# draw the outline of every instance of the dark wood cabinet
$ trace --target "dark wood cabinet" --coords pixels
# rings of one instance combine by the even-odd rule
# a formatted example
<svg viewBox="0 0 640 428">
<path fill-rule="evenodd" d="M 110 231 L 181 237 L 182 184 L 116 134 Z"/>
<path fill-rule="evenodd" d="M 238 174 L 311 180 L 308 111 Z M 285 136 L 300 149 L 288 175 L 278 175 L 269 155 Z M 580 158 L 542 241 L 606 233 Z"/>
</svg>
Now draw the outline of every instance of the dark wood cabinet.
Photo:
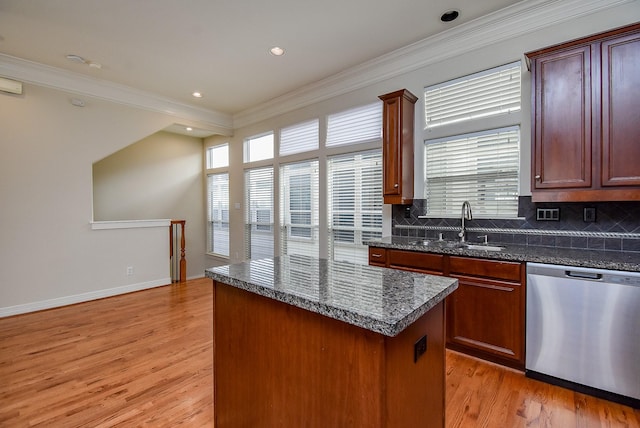
<svg viewBox="0 0 640 428">
<path fill-rule="evenodd" d="M 383 102 L 383 195 L 385 204 L 411 204 L 413 200 L 414 174 L 413 175 L 414 161 L 414 107 L 417 97 L 407 90 L 403 89 L 379 97 Z"/>
<path fill-rule="evenodd" d="M 526 54 L 531 61 L 532 83 L 532 196 L 533 202 L 552 201 L 591 201 L 640 200 L 640 134 L 640 99 L 637 95 L 637 89 L 640 85 L 640 23 L 631 26 Z"/>
<path fill-rule="evenodd" d="M 386 265 L 386 249 L 373 247 L 369 247 L 369 265 L 385 267 Z"/>
<path fill-rule="evenodd" d="M 445 267 L 444 263 L 446 258 L 442 255 L 438 254 L 425 253 L 390 249 L 387 252 L 387 267 L 413 271 L 430 274 L 440 275 L 444 274 Z"/>
<path fill-rule="evenodd" d="M 534 94 L 535 133 L 533 157 L 534 161 L 534 189 L 591 188 L 591 168 L 584 167 L 591 164 L 592 143 L 591 132 L 591 94 L 590 49 L 588 45 L 565 51 L 548 54 L 536 59 L 532 64 Z"/>
<path fill-rule="evenodd" d="M 491 260 L 375 247 L 369 247 L 369 263 L 374 265 L 438 275 L 444 275 L 457 278 L 459 282 L 459 288 L 447 297 L 445 306 L 446 322 L 446 343 L 449 348 L 504 365 L 523 370 L 525 361 L 525 268 L 523 263 Z"/>
<path fill-rule="evenodd" d="M 640 186 L 640 29 L 635 33 L 605 41 L 601 43 L 602 63 L 602 186 Z M 636 193 L 640 192 L 639 188 Z"/>
<path fill-rule="evenodd" d="M 525 317 L 524 268 L 521 263 L 493 261 L 463 257 L 450 256 L 450 276 L 459 279 L 459 288 L 446 299 L 446 325 L 447 347 L 519 369 L 524 369 L 525 357 Z"/>
</svg>

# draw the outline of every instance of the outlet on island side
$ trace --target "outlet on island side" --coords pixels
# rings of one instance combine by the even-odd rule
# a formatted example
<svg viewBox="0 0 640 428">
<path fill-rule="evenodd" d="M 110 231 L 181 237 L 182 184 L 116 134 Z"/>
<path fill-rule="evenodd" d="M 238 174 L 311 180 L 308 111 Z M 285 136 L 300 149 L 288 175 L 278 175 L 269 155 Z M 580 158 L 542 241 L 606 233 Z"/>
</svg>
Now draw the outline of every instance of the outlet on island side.
<svg viewBox="0 0 640 428">
<path fill-rule="evenodd" d="M 414 344 L 414 363 L 416 363 L 421 356 L 426 352 L 427 348 L 427 337 L 428 336 L 424 335 Z"/>
</svg>

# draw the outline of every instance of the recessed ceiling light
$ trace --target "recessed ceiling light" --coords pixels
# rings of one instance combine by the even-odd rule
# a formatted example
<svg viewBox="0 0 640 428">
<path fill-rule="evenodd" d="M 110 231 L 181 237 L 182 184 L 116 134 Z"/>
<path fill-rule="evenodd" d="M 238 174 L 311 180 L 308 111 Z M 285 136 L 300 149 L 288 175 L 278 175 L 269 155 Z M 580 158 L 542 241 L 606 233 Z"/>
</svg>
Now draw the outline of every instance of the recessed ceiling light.
<svg viewBox="0 0 640 428">
<path fill-rule="evenodd" d="M 282 56 L 284 53 L 284 49 L 280 47 L 276 46 L 274 47 L 272 47 L 269 51 L 272 55 L 277 56 Z"/>
<path fill-rule="evenodd" d="M 193 129 L 194 128 L 188 127 L 184 128 L 187 130 L 185 131 L 191 132 Z"/>
<path fill-rule="evenodd" d="M 455 10 L 451 10 L 442 14 L 440 18 L 442 22 L 450 22 L 458 18 L 459 14 L 459 11 Z"/>
<path fill-rule="evenodd" d="M 192 93 L 193 97 L 199 98 L 202 98 L 202 94 L 199 92 L 194 92 Z"/>
</svg>

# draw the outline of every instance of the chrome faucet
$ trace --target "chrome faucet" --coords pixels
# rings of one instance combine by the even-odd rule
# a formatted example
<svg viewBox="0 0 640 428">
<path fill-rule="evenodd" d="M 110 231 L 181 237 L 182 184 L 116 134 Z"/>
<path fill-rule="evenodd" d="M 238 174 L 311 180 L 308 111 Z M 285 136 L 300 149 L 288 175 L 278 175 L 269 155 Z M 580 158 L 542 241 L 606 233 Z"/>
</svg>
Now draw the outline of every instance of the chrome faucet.
<svg viewBox="0 0 640 428">
<path fill-rule="evenodd" d="M 461 216 L 461 230 L 458 235 L 460 238 L 460 242 L 465 242 L 466 231 L 465 226 L 465 220 L 472 220 L 472 212 L 470 204 L 468 201 L 464 201 L 462 205 Z"/>
</svg>

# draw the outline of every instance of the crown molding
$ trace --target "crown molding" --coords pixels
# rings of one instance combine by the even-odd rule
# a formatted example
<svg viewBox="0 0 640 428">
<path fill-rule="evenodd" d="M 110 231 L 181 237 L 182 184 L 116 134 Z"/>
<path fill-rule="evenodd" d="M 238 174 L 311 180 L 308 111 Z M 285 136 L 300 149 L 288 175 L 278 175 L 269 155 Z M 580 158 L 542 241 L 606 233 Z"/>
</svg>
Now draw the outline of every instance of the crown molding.
<svg viewBox="0 0 640 428">
<path fill-rule="evenodd" d="M 362 88 L 483 47 L 607 9 L 639 0 L 533 0 L 520 2 L 491 14 L 484 16 L 399 49 L 311 84 L 233 115 L 233 127 L 236 129 Z"/>
<path fill-rule="evenodd" d="M 161 97 L 154 94 L 126 86 L 30 61 L 4 54 L 0 54 L 0 75 L 35 85 L 92 97 L 149 111 L 166 114 L 178 119 L 197 122 L 199 127 L 205 128 L 213 133 L 231 135 L 233 130 L 233 124 L 231 115 L 192 106 Z"/>
</svg>

